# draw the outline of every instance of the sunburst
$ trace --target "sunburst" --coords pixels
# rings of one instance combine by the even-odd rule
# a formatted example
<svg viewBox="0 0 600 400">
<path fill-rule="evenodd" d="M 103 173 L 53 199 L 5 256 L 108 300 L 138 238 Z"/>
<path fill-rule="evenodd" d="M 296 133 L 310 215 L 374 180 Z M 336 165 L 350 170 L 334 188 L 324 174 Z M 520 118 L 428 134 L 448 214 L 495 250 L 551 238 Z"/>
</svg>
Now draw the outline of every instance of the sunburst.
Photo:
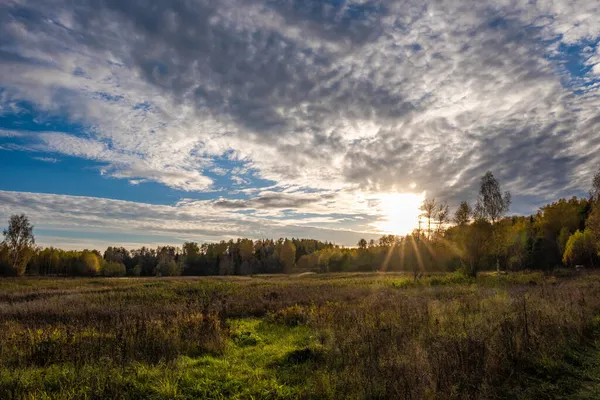
<svg viewBox="0 0 600 400">
<path fill-rule="evenodd" d="M 405 235 L 410 233 L 418 226 L 418 219 L 421 212 L 420 207 L 425 197 L 425 193 L 418 194 L 416 193 L 385 193 L 377 196 L 378 202 L 378 210 L 381 220 L 375 223 L 374 226 L 383 233 L 398 235 Z"/>
</svg>

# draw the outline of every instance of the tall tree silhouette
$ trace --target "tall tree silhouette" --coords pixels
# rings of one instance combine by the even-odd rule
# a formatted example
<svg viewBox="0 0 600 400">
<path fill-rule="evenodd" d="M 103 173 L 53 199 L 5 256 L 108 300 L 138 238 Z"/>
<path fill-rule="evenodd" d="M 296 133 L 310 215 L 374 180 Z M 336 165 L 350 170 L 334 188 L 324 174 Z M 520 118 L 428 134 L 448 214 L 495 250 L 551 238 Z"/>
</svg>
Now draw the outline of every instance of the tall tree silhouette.
<svg viewBox="0 0 600 400">
<path fill-rule="evenodd" d="M 468 224 L 470 222 L 473 212 L 471 207 L 468 202 L 462 201 L 459 206 L 454 215 L 453 221 L 455 224 L 460 226 Z"/>
<path fill-rule="evenodd" d="M 436 211 L 437 205 L 435 198 L 430 199 L 425 199 L 421 205 L 420 210 L 423 211 L 422 216 L 427 218 L 428 227 L 427 232 L 427 238 L 431 240 L 431 223 L 432 219 L 434 219 Z"/>
<path fill-rule="evenodd" d="M 493 246 L 496 257 L 496 264 L 498 273 L 500 269 L 499 262 L 499 248 L 500 246 L 496 224 L 509 209 L 511 202 L 511 194 L 507 191 L 502 194 L 499 183 L 494 176 L 491 171 L 487 171 L 485 175 L 481 179 L 481 184 L 478 198 L 475 209 L 475 213 L 478 218 L 487 220 L 492 223 L 493 237 Z"/>
</svg>

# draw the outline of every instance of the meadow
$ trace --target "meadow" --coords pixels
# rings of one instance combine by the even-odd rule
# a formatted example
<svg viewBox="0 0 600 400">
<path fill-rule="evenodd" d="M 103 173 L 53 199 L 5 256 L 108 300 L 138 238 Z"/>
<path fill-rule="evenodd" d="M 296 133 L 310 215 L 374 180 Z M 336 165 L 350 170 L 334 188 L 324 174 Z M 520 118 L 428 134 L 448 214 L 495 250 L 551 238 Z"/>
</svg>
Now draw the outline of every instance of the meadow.
<svg viewBox="0 0 600 400">
<path fill-rule="evenodd" d="M 409 275 L 367 273 L 260 275 L 241 277 L 114 278 L 8 278 L 0 280 L 0 399 L 379 399 L 523 399 L 600 398 L 600 274 L 522 272 L 498 276 L 484 272 L 473 278 L 455 273 L 426 276 L 416 280 Z"/>
</svg>

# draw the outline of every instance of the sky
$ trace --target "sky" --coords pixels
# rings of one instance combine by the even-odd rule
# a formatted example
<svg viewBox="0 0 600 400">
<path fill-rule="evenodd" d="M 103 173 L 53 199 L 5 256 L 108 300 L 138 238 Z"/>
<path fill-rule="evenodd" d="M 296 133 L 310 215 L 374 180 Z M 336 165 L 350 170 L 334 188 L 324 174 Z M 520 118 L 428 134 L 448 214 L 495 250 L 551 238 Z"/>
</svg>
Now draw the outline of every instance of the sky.
<svg viewBox="0 0 600 400">
<path fill-rule="evenodd" d="M 90 0 L 0 0 L 0 222 L 17 213 L 26 213 L 34 225 L 37 243 L 68 248 L 103 248 L 109 245 L 137 246 L 250 238 L 307 237 L 348 245 L 386 233 L 407 233 L 415 226 L 418 204 L 426 197 L 448 202 L 452 209 L 462 200 L 475 201 L 480 178 L 489 169 L 512 196 L 511 214 L 528 214 L 561 197 L 585 196 L 600 161 L 600 5 L 597 0 L 435 0 L 380 1 L 374 0 L 227 0 L 212 1 Z"/>
</svg>

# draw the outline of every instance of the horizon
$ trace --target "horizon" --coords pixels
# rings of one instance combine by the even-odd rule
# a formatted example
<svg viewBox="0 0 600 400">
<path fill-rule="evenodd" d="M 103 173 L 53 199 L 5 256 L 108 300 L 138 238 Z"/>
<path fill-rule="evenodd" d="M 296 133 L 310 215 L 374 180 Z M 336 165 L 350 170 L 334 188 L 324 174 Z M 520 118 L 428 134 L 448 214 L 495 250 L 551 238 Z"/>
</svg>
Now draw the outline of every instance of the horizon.
<svg viewBox="0 0 600 400">
<path fill-rule="evenodd" d="M 489 170 L 513 196 L 509 215 L 529 215 L 559 198 L 585 197 L 600 162 L 600 21 L 600 3 L 586 0 L 548 4 L 510 3 L 502 6 L 493 1 L 395 3 L 374 0 L 307 2 L 290 1 L 152 2 L 82 2 L 75 7 L 63 0 L 45 3 L 9 0 L 0 4 L 0 216 L 3 229 L 11 214 L 25 213 L 35 227 L 36 243 L 67 249 L 101 249 L 116 245 L 128 248 L 210 242 L 240 238 L 309 238 L 348 246 L 387 234 L 405 235 L 416 228 L 420 203 L 427 198 L 447 201 L 453 212 L 461 201 L 475 202 L 481 177 Z"/>
</svg>

